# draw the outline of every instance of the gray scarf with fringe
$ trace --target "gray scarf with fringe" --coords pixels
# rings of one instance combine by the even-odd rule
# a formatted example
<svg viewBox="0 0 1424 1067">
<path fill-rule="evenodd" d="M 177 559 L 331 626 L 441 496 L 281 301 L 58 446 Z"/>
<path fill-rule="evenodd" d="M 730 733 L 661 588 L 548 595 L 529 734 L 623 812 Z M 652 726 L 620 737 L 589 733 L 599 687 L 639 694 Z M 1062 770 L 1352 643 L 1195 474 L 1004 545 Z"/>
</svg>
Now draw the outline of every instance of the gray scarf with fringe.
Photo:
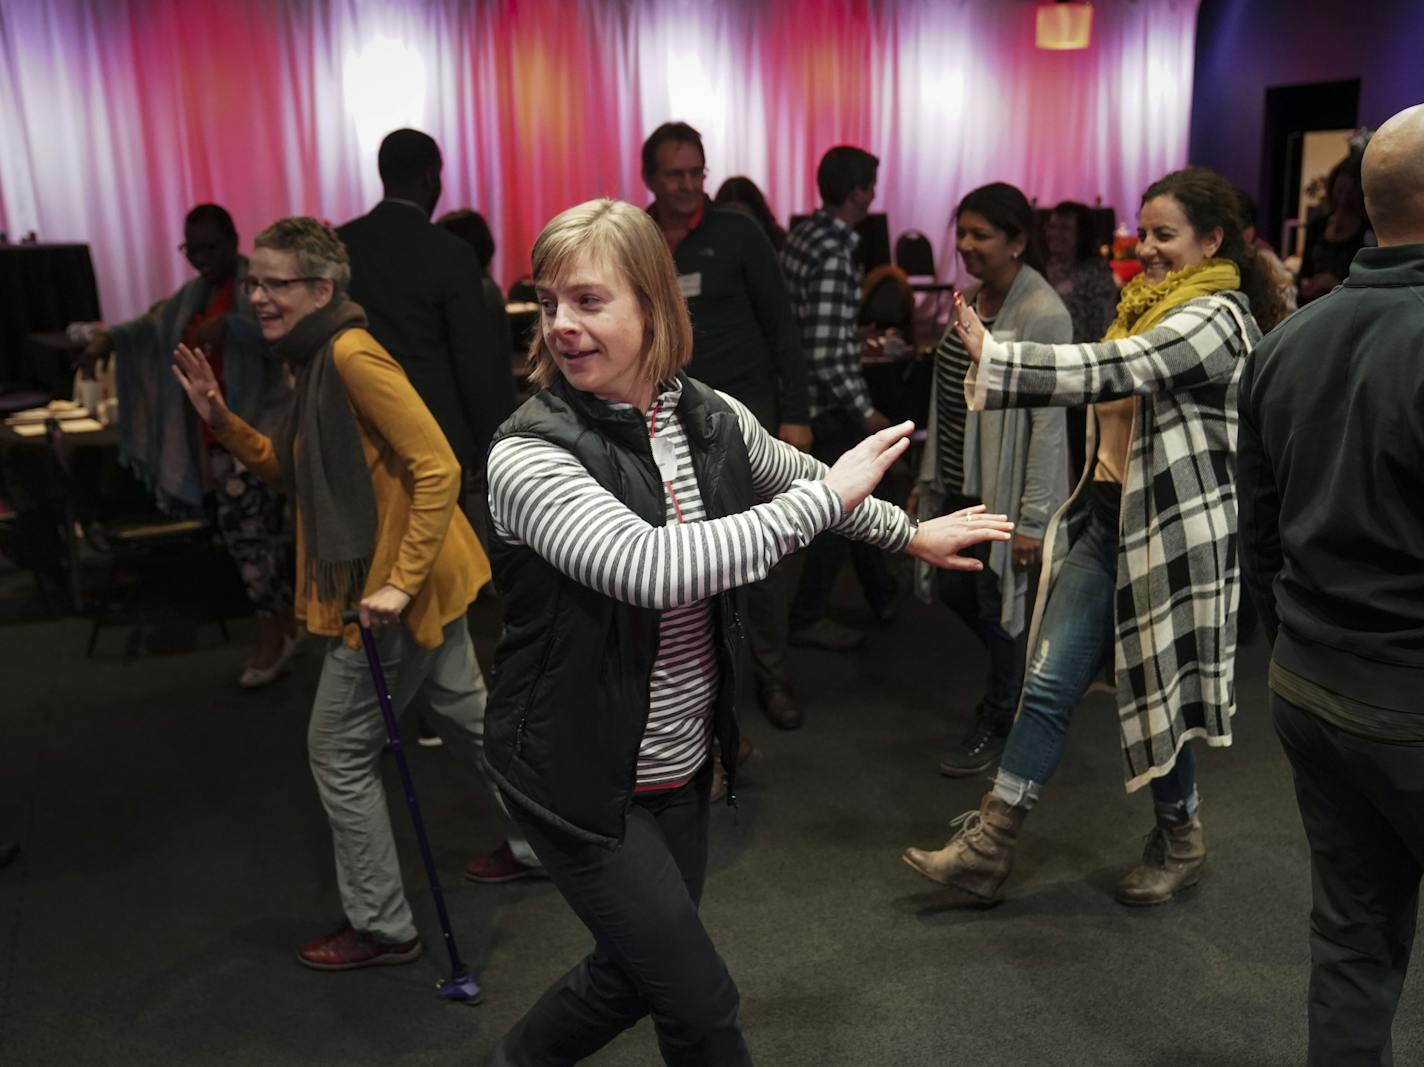
<svg viewBox="0 0 1424 1067">
<path fill-rule="evenodd" d="M 319 600 L 346 607 L 358 600 L 364 587 L 374 546 L 377 518 L 375 498 L 354 410 L 333 358 L 333 340 L 345 330 L 368 325 L 362 307 L 345 299 L 312 312 L 272 346 L 273 355 L 290 363 L 297 374 L 295 398 L 290 413 L 273 439 L 286 491 L 295 495 L 304 537 L 307 588 L 314 580 Z"/>
</svg>

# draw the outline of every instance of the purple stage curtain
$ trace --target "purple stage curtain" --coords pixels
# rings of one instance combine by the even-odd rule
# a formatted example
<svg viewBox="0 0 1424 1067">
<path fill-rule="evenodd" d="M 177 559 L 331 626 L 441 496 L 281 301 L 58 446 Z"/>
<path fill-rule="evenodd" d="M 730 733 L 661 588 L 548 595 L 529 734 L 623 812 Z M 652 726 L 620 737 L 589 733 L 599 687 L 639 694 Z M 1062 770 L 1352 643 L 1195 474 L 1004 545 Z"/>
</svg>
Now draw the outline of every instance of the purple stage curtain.
<svg viewBox="0 0 1424 1067">
<path fill-rule="evenodd" d="M 1034 3 L 1005 0 L 431 0 L 411 4 L 362 0 L 255 0 L 222 6 L 189 0 L 0 0 L 0 228 L 91 244 L 105 312 L 112 320 L 139 312 L 189 274 L 177 247 L 186 208 L 210 199 L 231 209 L 247 248 L 257 230 L 284 214 L 313 214 L 338 223 L 367 210 L 379 197 L 375 149 L 387 130 L 409 124 L 435 135 L 445 153 L 445 194 L 437 211 L 470 205 L 486 213 L 500 245 L 494 275 L 506 284 L 527 270 L 527 251 L 542 224 L 567 205 L 605 194 L 645 203 L 638 148 L 653 126 L 673 117 L 694 123 L 707 141 L 710 192 L 731 174 L 753 177 L 782 219 L 815 206 L 815 162 L 834 143 L 858 144 L 882 158 L 877 210 L 888 212 L 892 235 L 918 228 L 934 240 L 942 278 L 957 270 L 946 233 L 949 211 L 966 191 L 989 180 L 1009 180 L 1046 205 L 1068 196 L 1112 205 L 1131 223 L 1146 184 L 1185 162 L 1197 0 L 1097 0 L 1090 49 L 1056 54 L 1033 47 Z"/>
</svg>

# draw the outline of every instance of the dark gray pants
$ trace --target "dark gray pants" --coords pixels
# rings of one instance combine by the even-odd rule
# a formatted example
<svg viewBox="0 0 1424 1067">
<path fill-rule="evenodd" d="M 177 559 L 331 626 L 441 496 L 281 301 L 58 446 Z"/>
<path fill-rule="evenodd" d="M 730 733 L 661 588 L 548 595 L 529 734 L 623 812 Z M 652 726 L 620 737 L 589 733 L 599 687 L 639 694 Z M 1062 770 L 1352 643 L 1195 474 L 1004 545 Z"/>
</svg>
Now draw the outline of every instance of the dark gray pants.
<svg viewBox="0 0 1424 1067">
<path fill-rule="evenodd" d="M 889 609 L 895 598 L 896 584 L 883 549 L 827 531 L 816 536 L 806 551 L 804 568 L 792 604 L 790 622 L 792 630 L 808 626 L 826 617 L 838 575 L 846 558 L 851 560 L 868 604 L 878 613 Z M 814 439 L 812 454 L 830 467 L 844 454 L 867 437 L 861 418 L 853 412 L 833 410 L 814 417 L 812 424 Z"/>
<path fill-rule="evenodd" d="M 1312 962 L 1308 1007 L 1310 1067 L 1377 1067 L 1393 1064 L 1391 1028 L 1412 950 L 1424 852 L 1424 745 L 1385 744 L 1348 733 L 1272 693 L 1272 709 L 1278 735 L 1292 765 L 1299 808 L 1312 853 L 1313 901 L 1310 938 Z"/>
<path fill-rule="evenodd" d="M 576 839 L 510 805 L 554 884 L 595 937 L 595 949 L 552 985 L 505 1037 L 493 1055 L 493 1067 L 560 1067 L 581 1062 L 648 1014 L 652 1016 L 665 1063 L 682 1067 L 739 1067 L 752 1063 L 738 1020 L 739 994 L 697 913 L 707 866 L 710 761 L 691 783 L 675 790 L 638 795 L 628 810 L 625 841 L 615 851 Z"/>
<path fill-rule="evenodd" d="M 1001 734 L 1007 735 L 1014 723 L 1024 682 L 1027 626 L 1016 635 L 1009 634 L 1001 622 L 1002 609 L 1001 578 L 990 566 L 988 542 L 966 550 L 963 554 L 981 560 L 985 569 L 975 572 L 941 570 L 937 572 L 940 599 L 959 616 L 984 646 L 988 654 L 988 675 L 980 716 Z M 941 516 L 982 502 L 976 499 L 950 493 L 941 509 Z"/>
<path fill-rule="evenodd" d="M 793 592 L 788 560 L 784 559 L 773 567 L 764 579 L 747 587 L 747 642 L 753 669 L 752 674 L 759 695 L 772 688 L 790 688 L 785 663 L 789 634 L 789 609 Z M 737 396 L 756 417 L 769 434 L 775 437 L 779 429 L 776 400 L 772 392 L 746 393 Z"/>
</svg>

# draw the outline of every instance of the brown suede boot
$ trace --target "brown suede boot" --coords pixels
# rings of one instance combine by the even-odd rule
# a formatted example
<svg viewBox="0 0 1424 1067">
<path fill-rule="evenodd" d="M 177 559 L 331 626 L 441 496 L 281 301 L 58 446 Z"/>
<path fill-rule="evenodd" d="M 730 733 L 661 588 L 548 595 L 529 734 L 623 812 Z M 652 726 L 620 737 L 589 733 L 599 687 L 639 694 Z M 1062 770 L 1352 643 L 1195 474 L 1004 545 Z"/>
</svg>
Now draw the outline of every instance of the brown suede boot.
<svg viewBox="0 0 1424 1067">
<path fill-rule="evenodd" d="M 979 810 L 960 816 L 951 824 L 960 827 L 945 847 L 937 851 L 926 851 L 911 847 L 905 850 L 901 858 L 915 870 L 931 880 L 966 893 L 985 903 L 997 902 L 1003 884 L 1011 871 L 1014 848 L 1028 809 L 1006 804 L 991 793 L 985 793 Z"/>
<path fill-rule="evenodd" d="M 1159 817 L 1157 825 L 1148 836 L 1142 861 L 1125 876 L 1119 884 L 1116 896 L 1120 903 L 1131 906 L 1157 905 L 1170 901 L 1178 891 L 1196 884 L 1200 879 L 1207 852 L 1201 820 L 1195 816 L 1184 823 L 1169 823 Z"/>
</svg>

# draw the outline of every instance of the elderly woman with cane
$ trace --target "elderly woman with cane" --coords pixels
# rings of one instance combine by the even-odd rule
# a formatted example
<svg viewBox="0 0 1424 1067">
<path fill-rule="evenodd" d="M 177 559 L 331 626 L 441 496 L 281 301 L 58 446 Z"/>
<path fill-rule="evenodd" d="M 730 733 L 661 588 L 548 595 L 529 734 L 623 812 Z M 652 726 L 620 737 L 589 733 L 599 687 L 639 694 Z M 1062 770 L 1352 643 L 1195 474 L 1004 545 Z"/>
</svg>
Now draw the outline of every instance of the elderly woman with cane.
<svg viewBox="0 0 1424 1067">
<path fill-rule="evenodd" d="M 646 1015 L 652 1015 L 665 1062 L 725 1066 L 752 1062 L 738 1020 L 738 992 L 697 911 L 706 874 L 712 741 L 719 738 L 729 803 L 735 803 L 735 665 L 742 634 L 737 588 L 763 578 L 776 562 L 827 528 L 946 567 L 977 569 L 981 564 L 957 554 L 979 542 L 1009 538 L 1009 523 L 978 508 L 921 523 L 868 494 L 907 445 L 908 422 L 865 439 L 830 468 L 769 436 L 744 405 L 681 374 L 691 354 L 691 326 L 667 244 L 647 213 L 627 203 L 598 199 L 564 211 L 547 225 L 532 249 L 532 273 L 543 313 L 532 351 L 536 378 L 544 387 L 499 430 L 489 456 L 492 556 L 507 615 L 488 721 L 487 755 L 492 773 L 551 878 L 594 937 L 595 947 L 540 998 L 495 1050 L 495 1064 L 571 1064 L 589 1056 Z"/>
<path fill-rule="evenodd" d="M 334 970 L 408 962 L 420 955 L 421 945 L 404 891 L 378 766 L 386 735 L 355 625 L 342 624 L 342 612 L 356 605 L 362 625 L 378 629 L 378 643 L 397 712 L 423 686 L 435 726 L 456 756 L 474 772 L 479 767 L 486 693 L 466 627 L 465 610 L 489 576 L 488 562 L 458 504 L 460 469 L 440 429 L 394 359 L 370 336 L 362 309 L 345 297 L 351 269 L 345 248 L 330 227 L 312 218 L 287 218 L 259 233 L 244 285 L 264 336 L 297 373 L 296 401 L 288 419 L 271 439 L 229 411 L 203 352 L 179 345 L 174 372 L 195 409 L 225 447 L 265 481 L 282 486 L 295 500 L 297 523 L 296 614 L 309 631 L 329 638 L 307 735 L 311 769 L 331 825 L 345 925 L 300 947 L 298 960 L 313 969 Z"/>
</svg>

